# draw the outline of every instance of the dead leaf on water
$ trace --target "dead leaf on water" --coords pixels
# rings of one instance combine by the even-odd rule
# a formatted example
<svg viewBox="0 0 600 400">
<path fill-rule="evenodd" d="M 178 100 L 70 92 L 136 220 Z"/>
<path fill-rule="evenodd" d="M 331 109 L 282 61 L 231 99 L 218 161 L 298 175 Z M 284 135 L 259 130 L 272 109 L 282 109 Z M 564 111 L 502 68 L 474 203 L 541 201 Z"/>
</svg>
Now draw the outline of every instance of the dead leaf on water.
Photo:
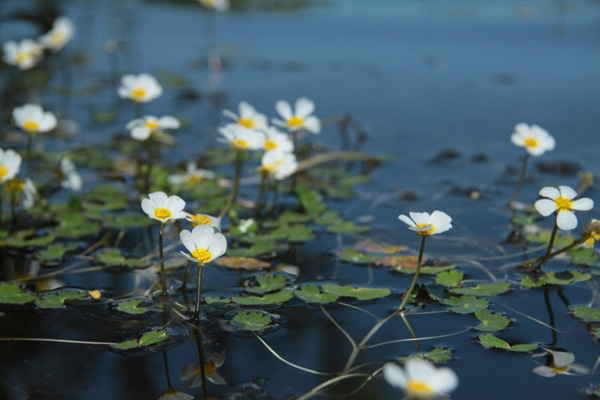
<svg viewBox="0 0 600 400">
<path fill-rule="evenodd" d="M 229 257 L 225 256 L 216 260 L 215 263 L 220 266 L 224 266 L 235 269 L 256 270 L 260 270 L 270 268 L 271 264 L 267 262 L 254 258 L 248 257 Z"/>
</svg>

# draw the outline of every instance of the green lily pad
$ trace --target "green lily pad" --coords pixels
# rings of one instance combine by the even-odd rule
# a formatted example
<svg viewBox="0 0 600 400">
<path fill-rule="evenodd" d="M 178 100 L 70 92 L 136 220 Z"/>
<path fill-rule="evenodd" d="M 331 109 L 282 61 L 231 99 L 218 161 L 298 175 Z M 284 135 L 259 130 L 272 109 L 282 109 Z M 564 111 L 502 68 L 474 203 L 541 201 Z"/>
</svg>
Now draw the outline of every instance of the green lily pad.
<svg viewBox="0 0 600 400">
<path fill-rule="evenodd" d="M 255 257 L 260 256 L 271 255 L 283 251 L 287 250 L 289 246 L 285 244 L 277 242 L 272 240 L 260 239 L 253 243 L 249 248 L 245 248 L 239 247 L 237 248 L 227 249 L 228 256 L 233 257 Z"/>
<path fill-rule="evenodd" d="M 349 248 L 343 248 L 339 250 L 334 255 L 344 261 L 356 264 L 371 264 L 376 262 L 380 257 L 374 255 L 366 254 L 357 250 L 353 248 L 347 247 Z"/>
<path fill-rule="evenodd" d="M 489 348 L 496 348 L 510 351 L 515 352 L 528 352 L 536 349 L 540 346 L 536 343 L 528 344 L 521 344 L 511 345 L 507 342 L 493 335 L 488 333 L 488 334 L 479 335 L 478 338 L 480 342 L 484 347 Z"/>
<path fill-rule="evenodd" d="M 258 294 L 262 294 L 282 289 L 286 286 L 286 278 L 282 275 L 277 275 L 268 273 L 270 274 L 261 274 L 255 275 L 255 279 L 259 286 L 244 287 L 247 292 Z"/>
<path fill-rule="evenodd" d="M 72 239 L 80 238 L 80 237 L 99 234 L 100 229 L 100 225 L 97 223 L 89 220 L 77 212 L 72 212 L 63 214 L 58 216 L 59 226 L 54 230 L 57 237 Z"/>
<path fill-rule="evenodd" d="M 50 245 L 44 249 L 38 250 L 35 254 L 37 259 L 43 262 L 60 261 L 64 256 L 68 252 L 77 249 L 80 245 L 72 243 L 69 244 L 59 243 L 50 244 Z"/>
<path fill-rule="evenodd" d="M 55 236 L 51 234 L 44 235 L 36 237 L 29 237 L 30 231 L 21 231 L 11 235 L 7 237 L 5 241 L 1 241 L 0 242 L 0 247 L 3 242 L 5 246 L 19 248 L 39 247 L 46 246 L 51 243 L 55 240 Z"/>
<path fill-rule="evenodd" d="M 103 219 L 102 224 L 105 228 L 121 229 L 130 228 L 128 229 L 150 226 L 156 222 L 144 215 L 138 214 L 121 214 L 123 215 L 118 215 L 112 218 L 107 218 Z"/>
<path fill-rule="evenodd" d="M 120 312 L 133 315 L 138 315 L 143 314 L 150 311 L 147 307 L 139 306 L 147 300 L 144 298 L 136 298 L 117 302 L 115 309 Z"/>
<path fill-rule="evenodd" d="M 499 313 L 493 313 L 488 310 L 481 310 L 475 312 L 475 316 L 481 323 L 474 327 L 477 330 L 487 332 L 494 332 L 499 331 L 508 327 L 510 320 L 505 316 Z"/>
<path fill-rule="evenodd" d="M 310 189 L 306 186 L 301 184 L 294 185 L 294 191 L 303 207 L 306 213 L 313 215 L 317 215 L 321 213 L 326 210 L 327 206 L 323 203 L 321 195 L 317 191 Z"/>
<path fill-rule="evenodd" d="M 340 212 L 336 210 L 327 210 L 320 215 L 314 217 L 314 222 L 326 226 L 339 224 L 345 222 L 341 216 Z"/>
<path fill-rule="evenodd" d="M 353 233 L 362 233 L 370 231 L 370 226 L 362 225 L 358 225 L 351 221 L 341 221 L 337 223 L 327 225 L 327 231 L 334 234 Z"/>
<path fill-rule="evenodd" d="M 489 301 L 485 299 L 476 297 L 472 295 L 465 295 L 458 297 L 451 297 L 447 299 L 442 299 L 441 303 L 451 306 L 450 311 L 461 314 L 467 314 L 486 309 L 489 305 Z"/>
<path fill-rule="evenodd" d="M 551 236 L 551 231 L 545 231 L 537 234 L 530 234 L 526 236 L 526 240 L 532 243 L 549 244 Z M 554 240 L 553 248 L 562 248 L 572 244 L 575 239 L 570 236 L 566 236 L 556 235 L 555 242 Z"/>
<path fill-rule="evenodd" d="M 455 288 L 449 289 L 453 292 L 457 294 L 467 295 L 484 296 L 491 296 L 501 294 L 506 292 L 512 287 L 511 283 L 504 281 L 500 281 L 487 284 L 483 284 L 470 287 Z"/>
<path fill-rule="evenodd" d="M 265 305 L 280 304 L 285 302 L 289 300 L 293 297 L 293 292 L 288 290 L 283 290 L 278 292 L 267 294 L 261 297 L 256 296 L 238 297 L 233 297 L 231 300 L 235 303 L 242 305 Z"/>
<path fill-rule="evenodd" d="M 424 359 L 432 363 L 436 364 L 446 362 L 452 360 L 454 356 L 452 349 L 441 346 L 440 347 L 436 347 L 430 351 L 425 353 L 419 353 L 404 357 L 400 357 L 399 362 L 406 363 L 408 360 L 417 358 Z"/>
<path fill-rule="evenodd" d="M 564 285 L 579 281 L 585 281 L 591 279 L 591 274 L 582 272 L 575 270 L 567 270 L 559 272 L 553 271 L 543 275 L 536 279 L 528 276 L 521 279 L 519 283 L 524 289 L 527 289 L 541 287 L 545 285 Z"/>
<path fill-rule="evenodd" d="M 105 265 L 109 267 L 135 267 L 146 266 L 150 264 L 145 261 L 137 259 L 131 258 L 127 258 L 121 254 L 120 250 L 116 249 L 104 249 L 94 256 L 94 260 Z"/>
<path fill-rule="evenodd" d="M 290 242 L 301 242 L 308 241 L 314 239 L 314 231 L 310 228 L 306 226 L 298 224 L 294 225 L 283 224 L 276 229 L 262 236 L 266 239 L 277 240 L 286 240 Z"/>
<path fill-rule="evenodd" d="M 238 327 L 243 330 L 252 331 L 262 331 L 272 327 L 272 317 L 266 314 L 258 312 L 252 312 L 248 313 L 242 312 L 238 312 L 234 317 L 232 321 Z"/>
<path fill-rule="evenodd" d="M 142 335 L 139 339 L 128 340 L 112 346 L 115 348 L 121 350 L 126 350 L 147 347 L 164 341 L 170 337 L 170 335 L 168 331 L 164 329 L 154 329 Z"/>
<path fill-rule="evenodd" d="M 436 284 L 451 288 L 457 287 L 460 283 L 464 277 L 464 273 L 454 270 L 450 270 L 448 271 L 443 271 L 437 274 L 435 280 Z"/>
<path fill-rule="evenodd" d="M 38 308 L 47 309 L 51 309 L 60 308 L 64 306 L 65 302 L 69 300 L 76 299 L 84 298 L 88 296 L 88 292 L 83 290 L 66 289 L 60 290 L 53 293 L 43 294 L 36 299 L 35 303 Z"/>
<path fill-rule="evenodd" d="M 349 286 L 343 286 L 331 284 L 327 284 L 322 286 L 322 290 L 326 293 L 340 297 L 353 297 L 359 300 L 370 300 L 385 297 L 391 294 L 391 289 L 360 288 Z"/>
<path fill-rule="evenodd" d="M 0 304 L 25 304 L 36 300 L 36 297 L 32 295 L 22 291 L 22 289 L 15 283 L 2 282 L 0 285 Z"/>
<path fill-rule="evenodd" d="M 596 266 L 600 266 L 599 262 L 598 264 L 599 256 L 593 248 L 577 248 L 568 252 L 572 257 L 572 263 L 578 265 Z"/>
<path fill-rule="evenodd" d="M 581 305 L 577 306 L 571 308 L 573 315 L 579 319 L 585 322 L 600 322 L 600 309 L 593 308 Z"/>
<path fill-rule="evenodd" d="M 386 243 L 380 243 L 376 242 L 371 239 L 365 239 L 355 244 L 355 248 L 360 251 L 363 251 L 371 253 L 385 254 L 390 255 L 398 253 L 408 249 L 408 247 L 403 245 L 394 245 Z"/>
<path fill-rule="evenodd" d="M 522 226 L 531 225 L 535 223 L 537 217 L 535 215 L 529 214 L 517 213 L 511 220 L 511 221 L 514 225 L 518 225 Z"/>
<path fill-rule="evenodd" d="M 340 296 L 328 293 L 321 293 L 316 285 L 304 285 L 294 292 L 297 297 L 306 302 L 311 303 L 316 303 L 323 304 L 330 303 L 336 301 Z"/>
</svg>

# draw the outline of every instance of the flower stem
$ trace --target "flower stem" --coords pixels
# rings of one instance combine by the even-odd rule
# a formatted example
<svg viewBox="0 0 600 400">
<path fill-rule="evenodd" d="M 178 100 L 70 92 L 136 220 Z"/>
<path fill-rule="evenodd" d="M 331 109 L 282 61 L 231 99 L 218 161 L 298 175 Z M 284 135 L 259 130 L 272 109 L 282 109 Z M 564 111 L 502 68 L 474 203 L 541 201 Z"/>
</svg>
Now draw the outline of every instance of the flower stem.
<svg viewBox="0 0 600 400">
<path fill-rule="evenodd" d="M 233 204 L 235 200 L 239 186 L 239 182 L 241 174 L 242 166 L 245 154 L 245 150 L 237 150 L 236 148 L 235 162 L 234 179 L 231 193 L 225 205 L 217 217 L 221 219 L 226 215 Z"/>
<path fill-rule="evenodd" d="M 403 310 L 405 305 L 408 301 L 413 290 L 417 282 L 420 271 L 422 265 L 422 261 L 424 250 L 427 235 L 423 235 L 421 244 L 420 251 L 418 258 L 416 270 L 412 281 L 398 309 Z"/>
<path fill-rule="evenodd" d="M 161 272 L 162 291 L 162 295 L 165 296 L 167 295 L 167 289 L 166 274 L 164 265 L 163 244 L 163 233 L 164 223 L 161 223 L 159 234 L 159 253 Z"/>
<path fill-rule="evenodd" d="M 197 287 L 197 289 L 196 304 L 195 309 L 192 320 L 197 321 L 199 318 L 199 316 L 201 304 L 201 295 L 202 289 L 201 291 L 202 279 L 203 263 L 198 263 Z"/>
<path fill-rule="evenodd" d="M 557 213 L 553 230 L 551 236 L 547 251 L 538 265 L 535 269 L 537 270 L 535 271 L 540 271 L 542 268 L 546 263 L 550 257 L 556 236 L 558 228 L 557 220 L 558 216 L 558 213 Z"/>
<path fill-rule="evenodd" d="M 526 153 L 524 157 L 522 166 L 518 183 L 517 184 L 515 191 L 511 197 L 509 201 L 508 205 L 512 207 L 512 203 L 515 201 L 519 194 L 522 188 L 525 179 L 526 171 L 527 166 L 529 158 L 529 153 Z"/>
<path fill-rule="evenodd" d="M 584 243 L 589 238 L 589 234 L 584 234 L 581 238 L 575 241 L 569 245 L 550 253 L 548 259 L 552 258 L 569 250 Z M 516 267 L 525 267 L 540 261 L 545 257 L 545 253 L 544 255 L 522 263 Z"/>
</svg>

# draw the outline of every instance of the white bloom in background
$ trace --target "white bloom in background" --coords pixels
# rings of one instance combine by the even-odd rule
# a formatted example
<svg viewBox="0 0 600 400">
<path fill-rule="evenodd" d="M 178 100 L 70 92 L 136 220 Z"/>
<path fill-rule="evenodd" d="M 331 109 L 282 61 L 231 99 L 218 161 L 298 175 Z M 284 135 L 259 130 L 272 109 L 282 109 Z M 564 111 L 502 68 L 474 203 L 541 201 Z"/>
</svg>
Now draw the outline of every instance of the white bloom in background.
<svg viewBox="0 0 600 400">
<path fill-rule="evenodd" d="M 202 225 L 207 225 L 212 227 L 220 231 L 221 227 L 221 219 L 219 218 L 204 214 L 188 214 L 186 220 L 194 227 Z"/>
<path fill-rule="evenodd" d="M 13 178 L 5 181 L 5 186 L 8 191 L 15 194 L 15 196 L 20 197 L 21 204 L 23 209 L 27 210 L 33 207 L 35 203 L 37 196 L 37 190 L 32 180 L 27 177 L 24 181 L 17 178 Z M 24 194 L 21 198 L 20 194 Z"/>
<path fill-rule="evenodd" d="M 223 365 L 225 361 L 225 355 L 218 353 L 212 353 L 205 357 L 204 370 L 206 375 L 206 379 L 211 382 L 218 385 L 227 385 L 226 381 L 217 373 L 217 369 Z M 188 387 L 193 388 L 198 387 L 202 385 L 202 371 L 199 364 L 191 363 L 186 363 L 183 367 L 181 375 L 181 380 L 186 381 L 192 379 L 187 385 Z"/>
<path fill-rule="evenodd" d="M 414 231 L 418 235 L 422 235 L 429 236 L 429 235 L 442 233 L 452 228 L 451 222 L 452 218 L 445 213 L 437 210 L 435 210 L 431 215 L 426 212 L 419 213 L 415 212 L 409 212 L 410 218 L 405 215 L 399 215 L 398 219 L 408 225 L 410 230 Z"/>
<path fill-rule="evenodd" d="M 278 180 L 282 180 L 292 175 L 297 170 L 298 164 L 295 154 L 276 150 L 265 152 L 262 158 L 260 170 L 266 177 Z"/>
<path fill-rule="evenodd" d="M 6 63 L 16 66 L 22 70 L 28 70 L 37 64 L 40 60 L 43 54 L 43 48 L 35 41 L 31 39 L 24 39 L 19 42 L 10 41 L 5 42 L 3 46 L 3 58 Z"/>
<path fill-rule="evenodd" d="M 162 95 L 163 88 L 152 75 L 146 74 L 135 75 L 129 74 L 122 77 L 121 81 L 121 85 L 118 89 L 118 93 L 121 98 L 131 99 L 136 102 L 148 102 Z"/>
<path fill-rule="evenodd" d="M 130 132 L 132 137 L 133 138 L 140 141 L 144 141 L 148 139 L 152 133 L 158 132 L 167 129 L 177 129 L 180 127 L 180 123 L 177 118 L 170 116 L 162 116 L 160 119 L 154 116 L 145 116 L 140 119 L 135 119 L 129 122 L 126 127 Z"/>
<path fill-rule="evenodd" d="M 54 21 L 52 29 L 47 33 L 38 39 L 39 43 L 44 47 L 54 52 L 61 50 L 72 38 L 75 32 L 75 28 L 73 22 L 67 17 L 60 17 Z"/>
<path fill-rule="evenodd" d="M 173 195 L 168 197 L 164 192 L 155 192 L 148 195 L 149 199 L 142 199 L 141 206 L 142 210 L 152 219 L 154 219 L 164 223 L 170 220 L 182 219 L 187 217 L 187 213 L 183 211 L 186 202 L 178 196 Z"/>
<path fill-rule="evenodd" d="M 203 264 L 208 263 L 221 256 L 226 252 L 227 244 L 225 236 L 221 233 L 210 226 L 206 225 L 198 225 L 191 232 L 188 230 L 182 230 L 179 237 L 189 253 L 181 252 L 187 259 L 194 262 Z"/>
<path fill-rule="evenodd" d="M 458 386 L 458 378 L 454 372 L 448 367 L 437 368 L 429 362 L 423 359 L 413 358 L 406 362 L 404 369 L 394 364 L 385 364 L 383 371 L 384 377 L 390 385 L 404 390 L 408 398 L 431 399 L 440 395 L 447 395 Z"/>
<path fill-rule="evenodd" d="M 255 224 L 255 223 L 254 219 L 250 218 L 251 219 L 244 219 L 240 220 L 240 222 L 238 226 L 239 231 L 243 234 L 247 233 L 251 226 Z"/>
<path fill-rule="evenodd" d="M 170 175 L 168 178 L 169 183 L 176 185 L 180 185 L 186 183 L 197 183 L 205 179 L 214 179 L 215 173 L 211 171 L 197 168 L 196 162 L 190 161 L 187 164 L 187 170 L 185 174 L 178 174 Z"/>
<path fill-rule="evenodd" d="M 254 129 L 266 129 L 268 126 L 268 122 L 267 118 L 264 114 L 257 112 L 253 106 L 246 102 L 242 100 L 239 104 L 238 108 L 239 114 L 235 114 L 234 112 L 228 110 L 224 110 L 223 113 L 226 117 L 233 119 L 238 124 L 247 128 Z"/>
<path fill-rule="evenodd" d="M 22 159 L 20 155 L 11 149 L 6 150 L 0 149 L 0 184 L 6 181 L 14 178 L 19 171 Z"/>
<path fill-rule="evenodd" d="M 48 111 L 44 112 L 43 108 L 36 104 L 25 104 L 24 106 L 18 107 L 13 110 L 13 117 L 17 126 L 29 134 L 34 134 L 42 132 L 47 132 L 55 128 L 57 124 L 56 118 L 53 113 Z"/>
<path fill-rule="evenodd" d="M 589 372 L 589 368 L 580 364 L 574 364 L 575 357 L 572 353 L 560 351 L 555 351 L 547 349 L 546 351 L 551 355 L 553 360 L 550 366 L 539 366 L 533 369 L 533 372 L 544 377 L 553 377 L 559 374 L 571 375 L 572 374 L 586 374 Z"/>
<path fill-rule="evenodd" d="M 590 248 L 594 247 L 596 241 L 600 240 L 600 220 L 596 219 L 591 219 L 586 226 L 585 230 L 589 237 L 582 245 L 582 246 Z"/>
<path fill-rule="evenodd" d="M 61 182 L 61 186 L 72 190 L 77 191 L 81 190 L 83 182 L 81 177 L 79 173 L 78 173 L 74 164 L 68 157 L 63 157 L 60 162 L 61 171 L 65 179 Z"/>
<path fill-rule="evenodd" d="M 263 146 L 266 151 L 278 150 L 292 153 L 294 150 L 294 146 L 293 142 L 288 134 L 282 132 L 275 127 L 269 127 L 262 131 L 265 133 L 265 141 Z"/>
<path fill-rule="evenodd" d="M 297 99 L 293 110 L 288 102 L 281 100 L 276 103 L 275 108 L 283 120 L 272 119 L 273 124 L 286 128 L 291 131 L 295 131 L 303 128 L 314 134 L 319 134 L 321 130 L 321 124 L 319 119 L 315 116 L 311 115 L 315 108 L 314 102 L 306 98 Z"/>
<path fill-rule="evenodd" d="M 228 10 L 230 6 L 230 1 L 228 0 L 198 0 L 204 7 L 216 10 L 216 11 L 223 12 Z"/>
<path fill-rule="evenodd" d="M 547 131 L 536 125 L 528 125 L 524 123 L 520 123 L 515 126 L 515 131 L 511 136 L 511 141 L 515 146 L 524 147 L 529 154 L 535 156 L 539 156 L 546 152 L 554 149 L 555 145 L 555 140 Z"/>
<path fill-rule="evenodd" d="M 228 143 L 233 148 L 239 150 L 257 150 L 262 149 L 265 141 L 265 135 L 261 132 L 250 129 L 237 124 L 229 124 L 219 129 L 219 132 L 223 135 L 224 139 L 222 137 L 219 141 Z"/>
<path fill-rule="evenodd" d="M 589 198 L 583 198 L 576 200 L 572 200 L 577 196 L 577 192 L 573 189 L 567 186 L 558 186 L 558 188 L 554 187 L 545 187 L 540 190 L 539 195 L 545 198 L 536 201 L 534 206 L 541 215 L 545 217 L 555 212 L 557 213 L 556 222 L 559 228 L 563 230 L 573 230 L 577 225 L 577 219 L 573 211 L 587 211 L 593 208 L 593 200 Z"/>
</svg>

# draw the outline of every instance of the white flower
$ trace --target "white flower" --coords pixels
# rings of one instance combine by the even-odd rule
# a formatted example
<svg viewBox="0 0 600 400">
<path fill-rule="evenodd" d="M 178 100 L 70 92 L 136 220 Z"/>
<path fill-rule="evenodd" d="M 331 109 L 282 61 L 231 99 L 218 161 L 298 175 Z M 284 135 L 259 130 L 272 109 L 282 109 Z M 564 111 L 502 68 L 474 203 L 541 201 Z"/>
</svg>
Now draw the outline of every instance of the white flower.
<svg viewBox="0 0 600 400">
<path fill-rule="evenodd" d="M 230 6 L 230 1 L 228 0 L 198 0 L 204 7 L 209 8 L 215 9 L 216 11 L 223 12 L 228 10 Z"/>
<path fill-rule="evenodd" d="M 226 117 L 233 119 L 238 124 L 247 128 L 254 129 L 266 129 L 268 125 L 267 117 L 263 114 L 256 111 L 254 107 L 248 103 L 244 101 L 240 102 L 238 107 L 239 115 L 232 112 L 228 110 L 224 110 L 223 113 Z"/>
<path fill-rule="evenodd" d="M 75 32 L 74 24 L 68 17 L 60 17 L 54 21 L 52 29 L 47 33 L 38 39 L 39 43 L 44 47 L 49 49 L 54 52 L 61 50 L 71 39 Z"/>
<path fill-rule="evenodd" d="M 577 374 L 586 374 L 589 372 L 589 368 L 580 364 L 573 364 L 575 357 L 572 353 L 560 351 L 555 351 L 547 349 L 546 351 L 551 354 L 553 360 L 550 366 L 539 366 L 533 369 L 533 372 L 544 377 L 553 377 L 559 374 L 571 375 L 571 371 Z"/>
<path fill-rule="evenodd" d="M 263 146 L 266 151 L 279 150 L 292 153 L 294 150 L 294 146 L 293 142 L 288 134 L 282 132 L 275 127 L 269 127 L 263 130 L 265 134 L 266 138 Z"/>
<path fill-rule="evenodd" d="M 267 177 L 278 180 L 282 180 L 292 175 L 297 169 L 298 163 L 294 154 L 277 150 L 273 150 L 265 153 L 262 157 L 260 171 Z"/>
<path fill-rule="evenodd" d="M 545 187 L 540 190 L 539 195 L 546 198 L 535 201 L 534 205 L 536 209 L 541 215 L 545 217 L 557 211 L 556 223 L 561 230 L 573 230 L 577 225 L 577 218 L 572 210 L 585 211 L 592 209 L 594 204 L 592 199 L 588 198 L 583 198 L 572 201 L 577 195 L 576 191 L 567 186 L 558 186 L 558 190 L 556 187 Z"/>
<path fill-rule="evenodd" d="M 220 139 L 220 141 L 228 143 L 233 148 L 240 150 L 258 150 L 262 148 L 265 141 L 265 137 L 263 133 L 242 126 L 237 124 L 229 124 L 219 129 L 219 132 L 225 137 Z"/>
<path fill-rule="evenodd" d="M 180 391 L 178 390 L 167 390 L 163 392 L 163 394 L 157 399 L 160 400 L 193 400 L 194 396 L 188 394 Z"/>
<path fill-rule="evenodd" d="M 212 179 L 215 177 L 215 173 L 211 171 L 202 169 L 198 169 L 196 163 L 190 160 L 187 164 L 187 172 L 184 174 L 180 174 L 170 175 L 168 178 L 169 183 L 176 185 L 180 185 L 186 183 L 197 183 L 205 179 Z"/>
<path fill-rule="evenodd" d="M 226 381 L 218 374 L 217 369 L 223 365 L 225 361 L 225 355 L 218 353 L 212 353 L 205 357 L 204 370 L 206 375 L 206 379 L 211 382 L 218 385 L 227 385 Z M 187 385 L 188 387 L 193 388 L 198 387 L 202 385 L 202 377 L 201 375 L 202 371 L 199 364 L 191 363 L 186 363 L 183 367 L 180 379 L 184 381 L 192 379 Z"/>
<path fill-rule="evenodd" d="M 180 234 L 180 238 L 183 244 L 190 253 L 181 252 L 186 258 L 194 262 L 203 264 L 208 263 L 223 255 L 227 248 L 227 243 L 224 235 L 210 226 L 206 225 L 198 225 L 191 232 L 188 230 L 182 230 Z"/>
<path fill-rule="evenodd" d="M 3 46 L 3 58 L 6 63 L 16 66 L 22 70 L 26 70 L 31 68 L 39 62 L 43 54 L 43 48 L 35 41 L 31 39 L 24 39 L 19 42 L 10 41 L 5 42 Z"/>
<path fill-rule="evenodd" d="M 154 219 L 164 223 L 170 220 L 181 219 L 186 218 L 188 214 L 182 210 L 185 206 L 185 201 L 176 195 L 168 196 L 163 192 L 155 192 L 148 195 L 149 199 L 143 199 L 141 203 L 142 210 L 152 219 Z"/>
<path fill-rule="evenodd" d="M 240 222 L 238 226 L 239 231 L 243 234 L 245 234 L 251 226 L 255 223 L 254 219 L 250 218 L 251 219 L 244 219 L 240 220 Z"/>
<path fill-rule="evenodd" d="M 424 399 L 430 399 L 440 395 L 447 395 L 458 386 L 458 378 L 454 372 L 448 367 L 443 367 L 438 369 L 431 363 L 423 359 L 413 358 L 406 362 L 404 370 L 400 367 L 394 364 L 385 364 L 383 371 L 384 376 L 390 385 L 404 390 L 408 397 Z"/>
<path fill-rule="evenodd" d="M 220 231 L 221 227 L 221 219 L 219 218 L 204 214 L 187 214 L 186 220 L 194 227 L 202 225 L 207 225 L 212 227 Z"/>
<path fill-rule="evenodd" d="M 136 102 L 148 102 L 161 96 L 163 90 L 162 87 L 152 75 L 146 74 L 135 75 L 129 74 L 122 77 L 121 81 L 121 85 L 118 89 L 118 93 L 121 98 L 131 99 Z"/>
<path fill-rule="evenodd" d="M 585 231 L 589 236 L 587 240 L 581 245 L 584 247 L 593 248 L 596 241 L 600 240 L 600 220 L 596 219 L 591 219 L 586 226 Z"/>
<path fill-rule="evenodd" d="M 43 108 L 36 104 L 25 104 L 24 106 L 18 107 L 13 110 L 13 117 L 17 126 L 29 134 L 33 134 L 41 132 L 47 132 L 55 128 L 57 124 L 57 120 L 53 113 L 48 111 L 44 112 Z"/>
<path fill-rule="evenodd" d="M 22 159 L 20 155 L 11 149 L 6 150 L 0 149 L 0 183 L 4 182 L 7 180 L 14 178 L 19 171 Z"/>
<path fill-rule="evenodd" d="M 131 131 L 132 138 L 141 141 L 147 140 L 151 134 L 166 129 L 177 129 L 181 126 L 179 120 L 171 116 L 164 116 L 159 119 L 153 116 L 144 116 L 143 118 L 130 121 L 125 128 Z"/>
<path fill-rule="evenodd" d="M 12 178 L 12 179 L 5 181 L 5 186 L 9 192 L 14 193 L 15 196 L 19 196 L 22 192 L 21 203 L 23 209 L 27 210 L 33 207 L 34 204 L 37 197 L 37 190 L 33 182 L 28 177 L 24 181 L 17 178 Z"/>
<path fill-rule="evenodd" d="M 410 218 L 405 215 L 399 215 L 398 219 L 410 226 L 409 229 L 420 235 L 429 236 L 429 235 L 442 233 L 452 228 L 451 222 L 452 218 L 446 213 L 436 210 L 431 215 L 425 212 L 421 213 L 413 212 L 409 212 Z"/>
<path fill-rule="evenodd" d="M 82 187 L 82 179 L 79 173 L 78 173 L 74 164 L 68 157 L 61 158 L 60 165 L 61 171 L 65 179 L 61 183 L 62 188 L 68 188 L 74 191 L 79 191 Z"/>
<path fill-rule="evenodd" d="M 314 102 L 306 98 L 297 99 L 293 110 L 288 102 L 281 100 L 276 103 L 275 107 L 280 116 L 283 118 L 283 121 L 276 119 L 272 119 L 273 124 L 286 128 L 291 131 L 295 131 L 303 128 L 314 134 L 319 134 L 321 130 L 321 124 L 319 119 L 315 116 L 311 115 L 315 108 Z"/>
<path fill-rule="evenodd" d="M 526 151 L 531 155 L 536 156 L 542 155 L 543 153 L 554 149 L 555 145 L 555 140 L 547 131 L 536 125 L 532 125 L 530 126 L 524 123 L 520 123 L 515 126 L 515 131 L 511 136 L 511 140 L 514 145 L 521 147 L 525 147 Z"/>
</svg>

